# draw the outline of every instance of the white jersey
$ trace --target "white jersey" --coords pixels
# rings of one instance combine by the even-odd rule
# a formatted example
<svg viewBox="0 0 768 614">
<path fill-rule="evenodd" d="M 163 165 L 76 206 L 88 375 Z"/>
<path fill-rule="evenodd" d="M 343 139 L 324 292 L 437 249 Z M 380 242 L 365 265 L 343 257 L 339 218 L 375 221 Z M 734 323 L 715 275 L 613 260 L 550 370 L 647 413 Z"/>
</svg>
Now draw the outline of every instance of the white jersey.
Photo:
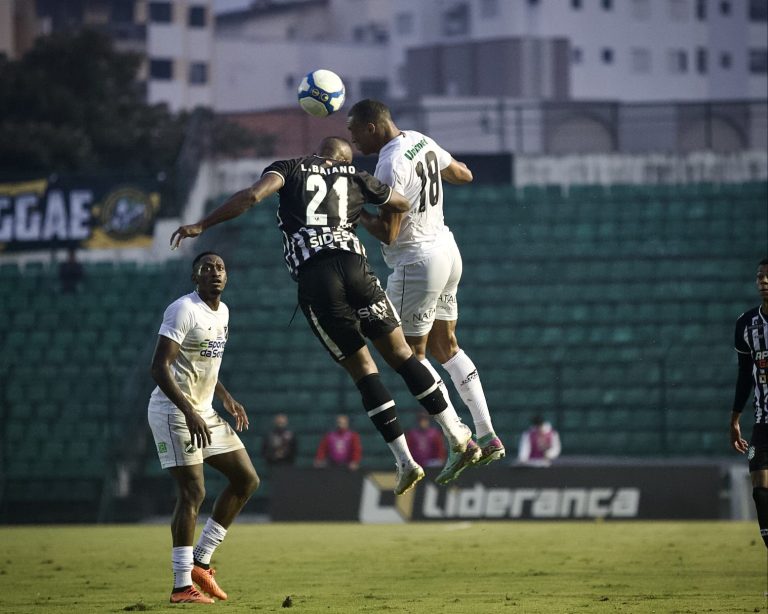
<svg viewBox="0 0 768 614">
<path fill-rule="evenodd" d="M 413 263 L 421 260 L 444 241 L 452 239 L 452 235 L 444 222 L 443 209 L 443 192 L 440 172 L 452 162 L 452 156 L 426 135 L 411 130 L 405 131 L 387 143 L 380 151 L 375 173 L 377 178 L 405 196 L 411 204 L 410 210 L 404 215 L 398 237 L 391 244 L 382 246 L 385 261 L 390 268 Z"/>
<path fill-rule="evenodd" d="M 213 311 L 200 297 L 195 291 L 176 300 L 165 311 L 163 321 L 158 333 L 176 342 L 181 346 L 177 358 L 171 366 L 171 373 L 181 391 L 190 402 L 197 412 L 201 412 L 211 407 L 222 358 L 228 335 L 228 325 L 229 313 L 226 305 L 220 301 L 217 311 Z M 165 406 L 170 414 L 176 407 L 157 386 L 151 396 L 152 400 L 160 402 L 155 406 Z"/>
</svg>

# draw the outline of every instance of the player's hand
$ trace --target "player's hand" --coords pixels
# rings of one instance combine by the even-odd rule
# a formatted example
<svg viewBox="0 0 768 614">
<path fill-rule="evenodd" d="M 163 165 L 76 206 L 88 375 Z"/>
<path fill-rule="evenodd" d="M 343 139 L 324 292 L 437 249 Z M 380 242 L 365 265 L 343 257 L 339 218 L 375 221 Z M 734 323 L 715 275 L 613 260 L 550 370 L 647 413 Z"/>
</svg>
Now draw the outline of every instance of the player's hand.
<svg viewBox="0 0 768 614">
<path fill-rule="evenodd" d="M 237 431 L 247 430 L 249 427 L 249 421 L 245 410 L 243 406 L 233 398 L 230 396 L 222 401 L 224 407 L 235 419 L 235 427 Z"/>
<path fill-rule="evenodd" d="M 186 415 L 185 414 L 186 424 L 191 436 L 192 443 L 199 448 L 205 448 L 206 446 L 211 444 L 211 432 L 204 420 L 197 412 L 192 412 Z"/>
<path fill-rule="evenodd" d="M 179 247 L 182 240 L 187 237 L 191 238 L 199 236 L 203 231 L 202 224 L 191 224 L 189 225 L 185 225 L 180 227 L 173 233 L 170 241 L 171 249 L 174 250 Z"/>
<path fill-rule="evenodd" d="M 746 453 L 748 448 L 748 443 L 741 435 L 740 426 L 738 422 L 731 422 L 730 427 L 730 438 L 731 444 L 735 450 L 741 453 Z"/>
</svg>

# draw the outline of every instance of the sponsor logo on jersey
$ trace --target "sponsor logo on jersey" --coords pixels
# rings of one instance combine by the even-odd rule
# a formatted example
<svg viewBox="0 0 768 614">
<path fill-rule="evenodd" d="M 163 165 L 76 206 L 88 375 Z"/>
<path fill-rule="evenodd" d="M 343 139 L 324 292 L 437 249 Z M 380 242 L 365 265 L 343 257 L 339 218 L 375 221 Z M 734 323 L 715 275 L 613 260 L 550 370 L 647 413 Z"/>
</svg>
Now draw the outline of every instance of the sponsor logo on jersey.
<svg viewBox="0 0 768 614">
<path fill-rule="evenodd" d="M 320 248 L 329 245 L 356 240 L 357 238 L 353 232 L 347 230 L 339 229 L 331 232 L 324 232 L 310 238 L 308 247 L 313 248 Z"/>
<path fill-rule="evenodd" d="M 206 339 L 200 343 L 200 356 L 210 358 L 219 358 L 223 356 L 224 351 L 227 340 L 225 339 L 218 339 L 216 340 Z"/>
<path fill-rule="evenodd" d="M 411 148 L 407 150 L 404 154 L 409 161 L 413 159 L 419 151 L 428 145 L 427 141 L 423 138 L 418 142 Z"/>
<path fill-rule="evenodd" d="M 453 294 L 448 293 L 440 295 L 439 300 L 447 304 L 452 304 L 450 305 L 456 304 L 456 296 Z"/>
</svg>

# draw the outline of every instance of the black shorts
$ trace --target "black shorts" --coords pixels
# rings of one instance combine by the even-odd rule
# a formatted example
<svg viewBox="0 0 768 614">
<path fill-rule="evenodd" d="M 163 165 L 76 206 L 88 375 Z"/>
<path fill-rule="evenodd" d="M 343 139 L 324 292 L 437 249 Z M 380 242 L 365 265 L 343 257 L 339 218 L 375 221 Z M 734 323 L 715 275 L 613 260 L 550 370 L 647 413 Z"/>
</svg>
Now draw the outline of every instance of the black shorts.
<svg viewBox="0 0 768 614">
<path fill-rule="evenodd" d="M 313 332 L 336 361 L 340 361 L 352 355 L 365 345 L 365 337 L 375 339 L 396 329 L 400 324 L 398 315 L 364 257 L 353 253 L 340 250 L 328 250 L 311 258 L 300 267 L 298 273 L 298 294 L 299 304 Z"/>
<path fill-rule="evenodd" d="M 762 470 L 768 470 L 768 424 L 755 424 L 753 430 L 747 454 L 749 465 L 749 471 L 752 472 Z"/>
</svg>

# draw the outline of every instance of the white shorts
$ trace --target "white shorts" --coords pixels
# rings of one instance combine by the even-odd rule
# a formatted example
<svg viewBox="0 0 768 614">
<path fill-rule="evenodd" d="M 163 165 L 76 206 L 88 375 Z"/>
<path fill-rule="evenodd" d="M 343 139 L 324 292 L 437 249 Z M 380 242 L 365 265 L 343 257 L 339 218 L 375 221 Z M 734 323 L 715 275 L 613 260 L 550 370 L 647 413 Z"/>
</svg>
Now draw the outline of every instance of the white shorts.
<svg viewBox="0 0 768 614">
<path fill-rule="evenodd" d="M 451 241 L 434 250 L 422 261 L 396 267 L 388 278 L 386 292 L 390 300 L 400 314 L 404 334 L 410 336 L 423 336 L 429 333 L 435 319 L 455 322 L 458 318 L 457 290 L 462 273 L 462 259 L 455 241 Z"/>
<path fill-rule="evenodd" d="M 148 419 L 153 435 L 160 462 L 163 469 L 173 467 L 199 464 L 209 457 L 242 449 L 244 445 L 235 431 L 213 408 L 200 412 L 211 432 L 211 444 L 201 449 L 193 444 L 184 416 L 174 405 L 171 412 L 167 403 L 150 399 L 148 411 Z"/>
</svg>

